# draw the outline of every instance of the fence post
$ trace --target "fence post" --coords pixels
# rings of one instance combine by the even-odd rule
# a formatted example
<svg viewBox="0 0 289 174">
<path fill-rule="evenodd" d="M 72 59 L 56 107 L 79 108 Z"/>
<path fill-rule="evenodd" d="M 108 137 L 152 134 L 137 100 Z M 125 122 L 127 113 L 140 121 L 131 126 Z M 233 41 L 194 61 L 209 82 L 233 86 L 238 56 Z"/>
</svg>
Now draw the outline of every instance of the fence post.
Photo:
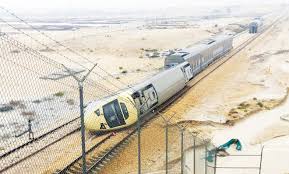
<svg viewBox="0 0 289 174">
<path fill-rule="evenodd" d="M 194 135 L 194 143 L 193 141 L 194 151 L 193 149 L 194 153 L 194 160 L 193 158 L 194 167 L 193 172 L 194 170 L 194 174 L 196 174 L 196 138 Z"/>
<path fill-rule="evenodd" d="M 261 174 L 262 168 L 262 164 L 263 152 L 264 146 L 262 146 L 260 159 L 259 172 L 259 174 Z"/>
<path fill-rule="evenodd" d="M 184 166 L 184 158 L 183 160 L 184 156 L 183 157 L 184 153 L 183 155 L 184 150 L 184 146 L 183 148 L 184 142 L 184 131 L 185 130 L 181 129 L 181 174 L 183 174 Z"/>
<path fill-rule="evenodd" d="M 141 132 L 140 125 L 141 127 L 140 122 L 140 116 L 138 116 L 137 126 L 138 140 L 138 174 L 141 174 Z"/>
<path fill-rule="evenodd" d="M 166 121 L 166 126 L 165 133 L 166 141 L 165 139 L 166 143 L 166 174 L 168 174 L 168 124 Z"/>
<path fill-rule="evenodd" d="M 214 174 L 216 174 L 217 162 L 217 151 L 215 151 L 215 155 L 214 166 Z"/>
<path fill-rule="evenodd" d="M 205 149 L 205 174 L 207 174 L 207 152 L 208 154 L 207 148 L 207 144 L 206 142 Z"/>
<path fill-rule="evenodd" d="M 81 119 L 81 134 L 82 150 L 82 161 L 83 165 L 82 168 L 83 174 L 86 174 L 86 158 L 85 141 L 85 135 L 84 118 L 84 112 L 83 95 L 83 85 L 81 81 L 79 84 L 80 103 L 80 107 Z"/>
</svg>

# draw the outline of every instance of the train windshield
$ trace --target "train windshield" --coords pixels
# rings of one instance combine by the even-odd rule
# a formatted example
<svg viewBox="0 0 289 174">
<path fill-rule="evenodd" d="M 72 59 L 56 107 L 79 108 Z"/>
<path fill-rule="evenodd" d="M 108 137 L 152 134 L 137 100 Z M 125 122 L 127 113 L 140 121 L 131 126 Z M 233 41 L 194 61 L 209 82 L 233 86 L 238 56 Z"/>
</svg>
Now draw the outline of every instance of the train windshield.
<svg viewBox="0 0 289 174">
<path fill-rule="evenodd" d="M 118 100 L 115 100 L 103 106 L 104 117 L 105 117 L 107 123 L 110 128 L 120 126 L 125 124 L 124 118 L 119 105 Z"/>
</svg>

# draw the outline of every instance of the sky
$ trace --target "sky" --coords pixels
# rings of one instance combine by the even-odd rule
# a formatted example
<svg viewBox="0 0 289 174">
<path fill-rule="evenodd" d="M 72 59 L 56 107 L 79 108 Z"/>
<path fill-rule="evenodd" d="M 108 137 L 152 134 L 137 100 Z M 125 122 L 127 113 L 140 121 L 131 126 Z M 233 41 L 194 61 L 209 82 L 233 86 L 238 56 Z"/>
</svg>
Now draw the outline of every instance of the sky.
<svg viewBox="0 0 289 174">
<path fill-rule="evenodd" d="M 34 8 L 60 9 L 64 9 L 67 8 L 71 9 L 75 8 L 90 9 L 140 9 L 161 8 L 178 7 L 178 8 L 194 6 L 203 5 L 203 6 L 212 5 L 220 5 L 222 6 L 227 5 L 244 4 L 248 4 L 253 2 L 262 4 L 267 3 L 273 3 L 288 2 L 289 0 L 0 0 L 0 5 L 12 9 L 24 9 L 28 10 Z"/>
<path fill-rule="evenodd" d="M 181 16 L 189 14 L 191 15 L 205 13 L 212 9 L 216 9 L 219 7 L 226 7 L 236 5 L 247 5 L 251 7 L 253 3 L 257 6 L 268 4 L 272 4 L 289 3 L 289 0 L 0 0 L 0 7 L 3 7 L 15 13 L 24 17 L 69 17 L 76 17 L 99 16 L 99 17 L 118 16 L 152 16 L 159 15 L 164 16 L 177 15 Z M 5 17 L 7 14 L 0 10 L 0 16 Z"/>
</svg>

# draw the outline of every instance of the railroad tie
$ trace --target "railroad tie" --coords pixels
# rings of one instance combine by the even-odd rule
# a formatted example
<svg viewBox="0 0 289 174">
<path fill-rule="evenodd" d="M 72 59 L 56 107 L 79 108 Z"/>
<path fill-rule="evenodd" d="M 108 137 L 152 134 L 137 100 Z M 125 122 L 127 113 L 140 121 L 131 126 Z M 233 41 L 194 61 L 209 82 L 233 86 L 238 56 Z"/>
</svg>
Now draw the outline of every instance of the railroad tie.
<svg viewBox="0 0 289 174">
<path fill-rule="evenodd" d="M 77 162 L 77 164 L 76 162 L 74 166 L 78 166 L 81 167 L 82 166 L 82 162 L 80 161 Z"/>
<path fill-rule="evenodd" d="M 101 169 L 102 168 L 96 167 L 89 173 L 98 173 Z"/>
<path fill-rule="evenodd" d="M 106 164 L 111 160 L 110 158 L 106 158 L 102 161 Z"/>
<path fill-rule="evenodd" d="M 97 166 L 104 167 L 104 165 L 105 164 L 101 163 Z"/>
<path fill-rule="evenodd" d="M 79 166 L 74 165 L 74 166 L 71 167 L 71 169 L 75 170 L 80 171 L 83 169 Z"/>
<path fill-rule="evenodd" d="M 70 173 L 68 172 L 73 173 L 77 173 L 82 170 L 78 170 L 71 168 L 65 173 Z"/>
</svg>

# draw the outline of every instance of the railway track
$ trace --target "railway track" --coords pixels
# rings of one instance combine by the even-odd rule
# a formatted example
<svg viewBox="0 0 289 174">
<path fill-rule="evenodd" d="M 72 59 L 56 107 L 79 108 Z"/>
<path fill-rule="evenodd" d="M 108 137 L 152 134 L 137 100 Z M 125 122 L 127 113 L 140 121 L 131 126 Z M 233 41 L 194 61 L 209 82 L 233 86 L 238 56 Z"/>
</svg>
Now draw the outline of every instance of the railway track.
<svg viewBox="0 0 289 174">
<path fill-rule="evenodd" d="M 242 51 L 247 46 L 259 37 L 269 30 L 283 18 L 283 16 L 273 22 L 268 26 L 260 31 L 260 33 L 256 34 L 252 37 L 251 37 L 231 51 L 229 54 L 219 59 L 214 62 L 206 69 L 199 74 L 190 82 L 188 86 L 179 93 L 170 99 L 164 104 L 159 107 L 156 112 L 149 113 L 148 115 L 143 117 L 144 118 L 141 122 L 141 128 L 146 127 L 150 121 L 155 118 L 156 113 L 160 112 L 166 108 L 202 80 L 216 70 L 222 65 L 235 55 Z M 105 139 L 95 145 L 86 152 L 87 158 L 87 173 L 98 173 L 105 164 L 106 164 L 124 148 L 125 148 L 128 143 L 136 137 L 137 128 L 134 128 L 131 132 L 126 135 L 123 139 L 114 145 L 110 148 L 102 152 L 101 151 L 101 155 L 94 155 L 100 145 L 108 141 Z M 55 172 L 55 173 L 60 174 L 66 174 L 82 173 L 82 165 L 81 156 L 80 156 L 64 168 Z"/>
<path fill-rule="evenodd" d="M 0 156 L 0 163 L 3 164 L 0 169 L 0 173 L 4 172 L 16 165 L 58 142 L 72 134 L 78 132 L 80 128 L 78 122 L 80 117 L 78 117 L 62 125 L 18 147 L 11 150 Z M 87 151 L 87 157 L 88 173 L 94 173 L 100 170 L 102 166 L 103 166 L 123 148 L 135 137 L 137 130 L 138 129 L 134 129 L 121 140 L 112 147 L 101 152 L 101 155 L 94 156 L 95 151 L 97 151 L 97 148 L 107 142 L 113 135 L 109 135 L 93 146 Z M 158 112 L 164 109 L 199 82 L 231 58 L 242 50 L 248 45 L 269 29 L 274 25 L 280 21 L 282 17 L 281 17 L 264 29 L 259 33 L 250 38 L 241 44 L 225 57 L 219 59 L 213 63 L 205 70 L 195 77 L 186 88 L 179 93 L 164 104 L 158 109 Z M 81 173 L 81 156 L 80 156 L 64 168 L 55 173 Z M 142 128 L 145 127 L 144 125 L 153 119 L 156 114 L 151 113 L 142 120 Z M 37 147 L 33 146 L 33 144 L 37 144 Z M 15 162 L 15 156 L 17 160 Z"/>
<path fill-rule="evenodd" d="M 239 45 L 228 54 L 224 57 L 214 62 L 206 69 L 199 74 L 191 81 L 187 87 L 160 107 L 158 110 L 158 112 L 162 111 L 181 96 L 206 77 L 212 73 L 229 60 L 235 55 L 239 53 L 251 43 L 262 35 L 269 30 L 276 24 L 282 20 L 283 16 L 273 22 L 268 26 L 263 28 L 259 33 L 251 37 L 244 42 Z M 104 165 L 110 161 L 110 159 L 117 155 L 117 153 L 121 151 L 136 135 L 137 129 L 132 130 L 127 136 L 111 148 L 104 152 L 99 156 L 94 156 L 92 155 L 99 145 L 98 143 L 90 149 L 87 153 L 90 157 L 88 158 L 87 167 L 87 173 L 98 173 Z M 79 158 L 68 165 L 68 166 L 61 170 L 59 170 L 55 173 L 65 174 L 63 173 L 81 173 L 82 169 L 81 167 L 82 163 L 80 160 L 81 156 Z M 154 118 L 156 118 L 154 113 L 151 113 L 149 117 L 143 117 L 147 120 L 141 122 L 142 128 L 150 121 Z"/>
<path fill-rule="evenodd" d="M 4 172 L 25 160 L 45 149 L 60 141 L 64 138 L 69 136 L 79 131 L 80 129 L 79 122 L 79 117 L 76 118 L 49 131 L 13 149 L 5 153 L 0 156 L 0 165 L 1 163 L 0 173 Z"/>
</svg>

